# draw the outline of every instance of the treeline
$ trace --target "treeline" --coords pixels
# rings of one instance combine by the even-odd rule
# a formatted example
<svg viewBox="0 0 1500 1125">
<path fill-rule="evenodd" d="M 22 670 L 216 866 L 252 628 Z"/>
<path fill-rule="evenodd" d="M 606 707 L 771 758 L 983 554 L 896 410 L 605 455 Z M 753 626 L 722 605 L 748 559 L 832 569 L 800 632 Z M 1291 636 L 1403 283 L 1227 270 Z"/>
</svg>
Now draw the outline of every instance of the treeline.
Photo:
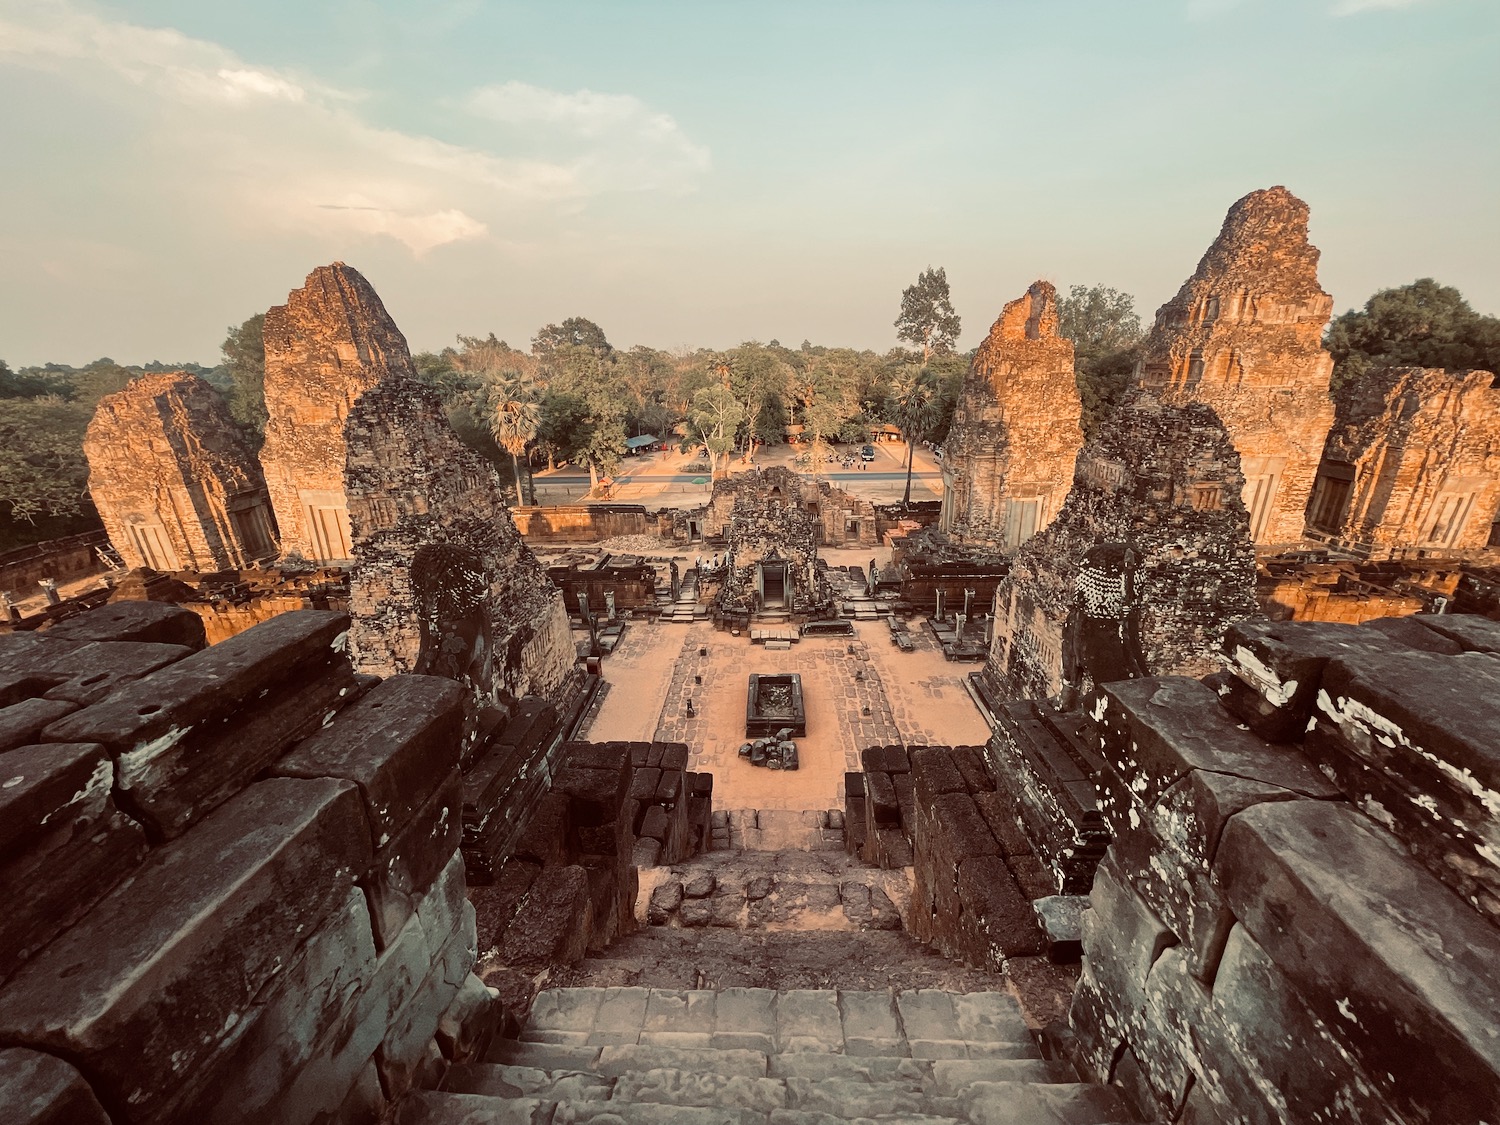
<svg viewBox="0 0 1500 1125">
<path fill-rule="evenodd" d="M 207 368 L 194 363 L 122 365 L 104 357 L 82 367 L 52 364 L 13 370 L 0 359 L 0 551 L 98 528 L 100 523 L 87 492 L 87 465 L 82 451 L 83 436 L 100 398 L 122 389 L 142 374 L 163 371 L 191 370 L 227 392 L 232 383 L 226 366 Z"/>
<path fill-rule="evenodd" d="M 454 346 L 413 356 L 419 377 L 439 392 L 455 430 L 466 443 L 513 472 L 517 497 L 528 498 L 529 468 L 565 460 L 586 466 L 595 480 L 617 470 L 628 438 L 649 434 L 680 447 L 700 449 L 718 473 L 734 458 L 789 438 L 815 443 L 864 441 L 871 425 L 893 425 L 913 441 L 944 442 L 971 355 L 954 351 L 959 327 L 942 270 L 927 269 L 903 294 L 895 335 L 905 345 L 883 352 L 802 343 L 796 347 L 752 341 L 724 350 L 666 351 L 647 347 L 615 348 L 598 324 L 579 316 L 542 327 L 523 349 L 491 335 L 457 337 Z M 0 360 L 0 550 L 99 526 L 87 494 L 82 438 L 98 400 L 147 372 L 186 369 L 218 387 L 254 445 L 264 429 L 262 314 L 228 330 L 220 366 L 157 363 L 128 367 L 104 358 L 79 368 L 53 364 L 12 370 Z M 1335 388 L 1381 365 L 1500 369 L 1500 319 L 1475 312 L 1456 289 L 1426 279 L 1381 292 L 1331 322 L 1324 342 L 1335 358 Z M 1073 287 L 1059 302 L 1061 331 L 1074 341 L 1086 433 L 1108 415 L 1130 381 L 1143 332 L 1131 295 L 1097 284 Z"/>
</svg>

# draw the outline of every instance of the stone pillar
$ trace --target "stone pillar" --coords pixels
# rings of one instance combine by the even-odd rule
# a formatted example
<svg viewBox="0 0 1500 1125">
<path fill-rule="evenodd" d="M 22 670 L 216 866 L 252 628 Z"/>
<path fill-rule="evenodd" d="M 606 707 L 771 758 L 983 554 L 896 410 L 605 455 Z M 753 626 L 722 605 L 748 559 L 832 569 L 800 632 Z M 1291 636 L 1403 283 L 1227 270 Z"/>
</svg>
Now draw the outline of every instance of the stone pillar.
<svg viewBox="0 0 1500 1125">
<path fill-rule="evenodd" d="M 3 614 L 4 618 L 12 623 L 18 623 L 22 620 L 20 611 L 12 602 L 9 592 L 0 592 L 0 614 Z"/>
<path fill-rule="evenodd" d="M 964 591 L 964 603 L 963 615 L 966 620 L 971 613 L 972 603 L 975 593 L 974 588 L 966 588 Z"/>
<path fill-rule="evenodd" d="M 588 597 L 586 593 L 579 593 L 578 598 L 580 614 L 589 633 L 590 639 L 589 656 L 598 658 L 601 654 L 599 643 L 595 620 L 590 610 Z"/>
<path fill-rule="evenodd" d="M 605 591 L 606 620 L 611 621 L 615 620 L 615 595 L 613 591 Z"/>
<path fill-rule="evenodd" d="M 58 590 L 57 583 L 54 579 L 48 578 L 44 578 L 39 580 L 39 585 L 43 592 L 49 605 L 59 605 L 61 600 Z"/>
<path fill-rule="evenodd" d="M 934 618 L 942 621 L 944 613 L 944 590 L 940 586 L 935 592 L 935 605 Z"/>
<path fill-rule="evenodd" d="M 677 561 L 673 560 L 670 563 L 670 590 L 671 598 L 674 602 L 679 594 L 681 586 L 681 577 Z"/>
</svg>

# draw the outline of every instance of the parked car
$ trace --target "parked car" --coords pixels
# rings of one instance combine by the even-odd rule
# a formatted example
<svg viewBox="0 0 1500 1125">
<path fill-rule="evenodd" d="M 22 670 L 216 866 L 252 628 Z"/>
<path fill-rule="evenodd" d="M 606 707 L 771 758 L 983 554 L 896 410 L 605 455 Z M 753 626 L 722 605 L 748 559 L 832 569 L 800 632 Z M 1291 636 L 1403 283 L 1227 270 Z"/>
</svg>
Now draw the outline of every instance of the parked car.
<svg viewBox="0 0 1500 1125">
<path fill-rule="evenodd" d="M 874 445 L 867 444 L 861 447 L 860 454 L 861 461 L 869 462 L 874 460 L 876 455 Z"/>
</svg>

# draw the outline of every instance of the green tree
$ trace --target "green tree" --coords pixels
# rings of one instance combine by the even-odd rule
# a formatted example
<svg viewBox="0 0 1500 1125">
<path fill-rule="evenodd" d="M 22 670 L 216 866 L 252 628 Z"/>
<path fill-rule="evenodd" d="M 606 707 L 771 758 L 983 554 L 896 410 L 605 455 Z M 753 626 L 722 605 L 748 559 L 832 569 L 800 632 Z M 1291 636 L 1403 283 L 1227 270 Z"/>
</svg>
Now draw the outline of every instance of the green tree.
<svg viewBox="0 0 1500 1125">
<path fill-rule="evenodd" d="M 1086 438 L 1114 410 L 1128 386 L 1135 367 L 1144 333 L 1131 294 L 1097 284 L 1092 286 L 1072 285 L 1068 294 L 1058 299 L 1059 332 L 1074 343 L 1076 379 L 1082 405 L 1082 427 Z"/>
<path fill-rule="evenodd" d="M 727 383 L 701 388 L 694 393 L 689 420 L 691 430 L 710 455 L 711 476 L 717 479 L 728 475 L 729 456 L 734 447 L 736 434 L 745 414 L 744 407 L 732 388 Z"/>
<path fill-rule="evenodd" d="M 812 442 L 811 454 L 813 477 L 817 479 L 821 465 L 828 455 L 827 436 L 838 432 L 843 423 L 856 408 L 853 386 L 846 369 L 824 357 L 820 357 L 800 372 L 792 382 L 791 392 L 797 405 L 800 421 Z"/>
<path fill-rule="evenodd" d="M 1366 302 L 1362 311 L 1351 310 L 1331 321 L 1324 343 L 1335 360 L 1333 386 L 1335 390 L 1375 368 L 1386 366 L 1418 366 L 1453 370 L 1478 369 L 1500 372 L 1500 319 L 1475 312 L 1457 289 L 1425 277 L 1405 286 L 1378 291 Z"/>
<path fill-rule="evenodd" d="M 70 519 L 94 513 L 87 492 L 88 467 L 82 451 L 83 436 L 93 412 L 92 405 L 68 401 L 55 394 L 26 400 L 10 399 L 0 413 L 0 517 L 15 523 L 35 524 L 45 519 Z"/>
<path fill-rule="evenodd" d="M 902 293 L 900 314 L 894 323 L 899 338 L 920 349 L 924 366 L 933 354 L 946 354 L 952 351 L 960 331 L 960 319 L 953 308 L 944 268 L 933 269 L 929 266 L 918 278 L 915 284 L 906 288 Z"/>
<path fill-rule="evenodd" d="M 569 317 L 560 324 L 549 324 L 543 327 L 532 341 L 532 352 L 539 356 L 550 355 L 560 349 L 570 347 L 583 347 L 601 356 L 608 356 L 613 350 L 600 326 L 583 317 Z"/>
<path fill-rule="evenodd" d="M 232 384 L 227 399 L 230 413 L 253 436 L 253 445 L 257 448 L 262 444 L 268 415 L 264 398 L 265 353 L 263 337 L 264 313 L 256 313 L 237 327 L 230 327 L 221 348 Z"/>
<path fill-rule="evenodd" d="M 65 383 L 44 372 L 27 371 L 15 372 L 4 361 L 0 359 L 0 399 L 29 399 L 52 394 L 65 395 L 70 390 Z"/>
</svg>

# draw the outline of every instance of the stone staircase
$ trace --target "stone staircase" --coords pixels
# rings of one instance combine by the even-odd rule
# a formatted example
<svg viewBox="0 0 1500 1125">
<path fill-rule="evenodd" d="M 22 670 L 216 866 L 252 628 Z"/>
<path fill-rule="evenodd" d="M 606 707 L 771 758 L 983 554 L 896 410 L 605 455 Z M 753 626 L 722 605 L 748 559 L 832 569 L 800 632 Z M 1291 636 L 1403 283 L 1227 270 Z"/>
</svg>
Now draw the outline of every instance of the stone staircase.
<svg viewBox="0 0 1500 1125">
<path fill-rule="evenodd" d="M 539 993 L 519 1039 L 497 1040 L 484 1062 L 453 1067 L 440 1090 L 416 1094 L 403 1104 L 400 1125 L 566 1125 L 573 1122 L 625 1125 L 837 1125 L 848 1122 L 894 1125 L 1103 1125 L 1131 1120 L 1123 1104 L 1110 1088 L 1072 1082 L 1055 1064 L 1044 1061 L 1013 997 L 1001 992 L 727 988 L 716 991 L 621 987 L 555 989 Z"/>
<path fill-rule="evenodd" d="M 658 620 L 664 622 L 688 624 L 708 618 L 708 607 L 698 605 L 699 576 L 696 568 L 691 568 L 683 575 L 676 599 L 664 602 L 664 608 Z"/>
</svg>

